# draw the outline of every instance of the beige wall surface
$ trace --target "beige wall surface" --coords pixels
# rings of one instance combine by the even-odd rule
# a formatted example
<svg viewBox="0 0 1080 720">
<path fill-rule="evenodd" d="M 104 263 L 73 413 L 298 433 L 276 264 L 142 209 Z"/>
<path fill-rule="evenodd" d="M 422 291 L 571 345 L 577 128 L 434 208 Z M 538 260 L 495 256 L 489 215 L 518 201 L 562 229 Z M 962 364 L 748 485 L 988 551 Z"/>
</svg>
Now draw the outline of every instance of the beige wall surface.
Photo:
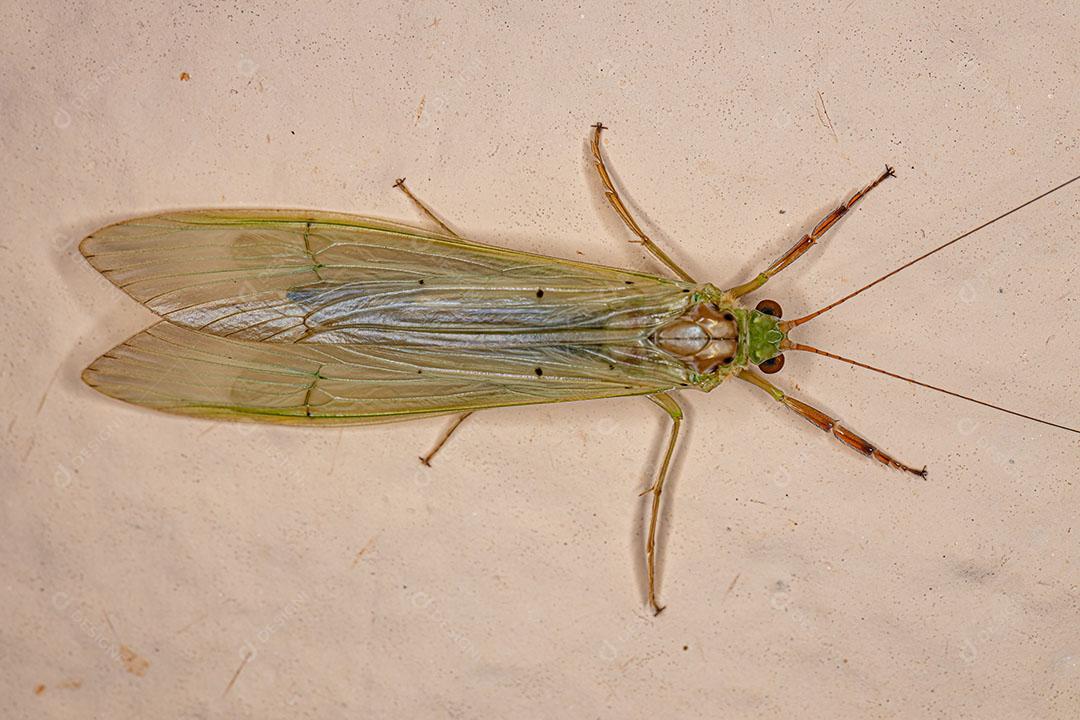
<svg viewBox="0 0 1080 720">
<path fill-rule="evenodd" d="M 930 468 L 926 481 L 890 471 L 846 450 L 745 384 L 683 394 L 688 420 L 663 513 L 660 590 L 668 611 L 654 618 L 643 603 L 642 534 L 648 487 L 667 431 L 666 415 L 641 398 L 486 411 L 465 423 L 430 470 L 417 463 L 448 421 L 344 429 L 268 428 L 175 418 L 111 401 L 81 384 L 82 367 L 154 319 L 82 260 L 78 240 L 104 223 L 167 209 L 234 206 L 322 208 L 424 222 L 391 184 L 400 174 L 464 236 L 506 247 L 661 273 L 606 206 L 586 155 L 589 124 L 605 121 L 608 159 L 644 225 L 694 276 L 725 287 L 749 278 L 888 162 L 898 174 L 844 219 L 824 242 L 753 298 L 777 298 L 791 317 L 810 311 L 1080 172 L 1080 13 L 1075 2 L 901 3 L 537 4 L 406 3 L 126 4 L 4 3 L 0 11 L 0 295 L 3 299 L 0 440 L 0 716 L 11 718 L 710 717 L 739 718 L 1075 718 L 1080 710 L 1080 445 L 1076 436 L 811 355 L 791 356 L 775 381 L 835 414 L 901 458 Z M 1080 426 L 1076 355 L 1080 326 L 1080 182 L 918 264 L 801 330 L 801 340 L 1030 414 Z"/>
</svg>

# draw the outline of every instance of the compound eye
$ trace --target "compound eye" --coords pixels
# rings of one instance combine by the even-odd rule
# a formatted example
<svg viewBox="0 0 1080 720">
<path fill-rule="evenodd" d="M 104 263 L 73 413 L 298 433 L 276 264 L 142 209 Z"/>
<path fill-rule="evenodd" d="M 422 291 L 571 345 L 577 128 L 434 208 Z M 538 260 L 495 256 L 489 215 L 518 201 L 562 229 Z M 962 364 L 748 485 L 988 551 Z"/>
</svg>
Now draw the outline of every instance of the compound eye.
<svg viewBox="0 0 1080 720">
<path fill-rule="evenodd" d="M 761 371 L 766 374 L 772 374 L 781 370 L 785 361 L 783 353 L 763 362 L 758 365 L 758 366 Z"/>
<path fill-rule="evenodd" d="M 778 319 L 782 317 L 782 307 L 775 301 L 766 299 L 759 302 L 756 307 L 756 310 L 764 314 L 767 314 Z"/>
</svg>

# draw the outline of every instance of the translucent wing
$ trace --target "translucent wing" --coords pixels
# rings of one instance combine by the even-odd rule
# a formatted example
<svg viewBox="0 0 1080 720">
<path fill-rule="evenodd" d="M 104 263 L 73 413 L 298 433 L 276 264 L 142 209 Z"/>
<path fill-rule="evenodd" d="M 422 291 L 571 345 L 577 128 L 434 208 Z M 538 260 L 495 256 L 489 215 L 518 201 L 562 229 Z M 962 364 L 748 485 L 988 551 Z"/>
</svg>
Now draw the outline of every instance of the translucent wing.
<svg viewBox="0 0 1080 720">
<path fill-rule="evenodd" d="M 238 339 L 279 342 L 408 344 L 472 346 L 550 344 L 554 342 L 604 343 L 616 336 L 637 336 L 685 310 L 692 285 L 644 274 L 496 248 L 416 228 L 358 216 L 306 211 L 223 210 L 174 213 L 135 219 L 105 227 L 85 239 L 80 249 L 92 264 L 122 289 L 170 322 L 205 332 Z"/>
<path fill-rule="evenodd" d="M 693 286 L 648 275 L 491 247 L 403 225 L 363 217 L 316 212 L 224 210 L 166 214 L 113 224 L 89 236 L 80 247 L 91 263 L 125 291 L 168 320 L 140 334 L 98 359 L 83 375 L 88 383 L 113 397 L 175 413 L 299 423 L 365 423 L 491 407 L 650 393 L 692 382 L 687 367 L 656 348 L 649 336 L 660 324 L 683 313 L 693 297 Z"/>
<path fill-rule="evenodd" d="M 248 420 L 297 424 L 357 424 L 382 422 L 499 406 L 531 404 L 651 393 L 680 382 L 685 370 L 660 356 L 649 358 L 638 351 L 564 346 L 502 348 L 495 350 L 443 350 L 351 344 L 303 343 L 264 343 L 223 338 L 161 322 L 106 353 L 83 372 L 85 382 L 111 397 L 168 412 L 219 419 Z"/>
</svg>

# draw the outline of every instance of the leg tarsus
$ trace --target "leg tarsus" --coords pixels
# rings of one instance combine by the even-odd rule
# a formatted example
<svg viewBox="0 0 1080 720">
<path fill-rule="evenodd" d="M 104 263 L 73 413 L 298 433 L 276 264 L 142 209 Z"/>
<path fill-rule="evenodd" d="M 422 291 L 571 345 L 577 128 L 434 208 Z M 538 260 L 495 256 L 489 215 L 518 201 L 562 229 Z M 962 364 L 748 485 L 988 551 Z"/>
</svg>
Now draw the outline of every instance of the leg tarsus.
<svg viewBox="0 0 1080 720">
<path fill-rule="evenodd" d="M 473 411 L 469 411 L 458 416 L 444 432 L 434 447 L 427 455 L 419 457 L 420 463 L 427 467 L 431 467 L 431 461 L 450 437 L 467 417 L 471 415 Z"/>
<path fill-rule="evenodd" d="M 602 123 L 598 122 L 592 126 L 594 131 L 591 142 L 591 148 L 595 166 L 604 187 L 606 199 L 630 230 L 637 236 L 638 240 L 653 257 L 658 260 L 682 280 L 693 283 L 694 279 L 669 257 L 652 239 L 647 236 L 634 219 L 619 196 L 608 171 L 600 147 L 600 139 L 602 131 L 607 129 Z"/>
<path fill-rule="evenodd" d="M 647 397 L 666 411 L 673 421 L 669 440 L 657 478 L 652 486 L 641 495 L 651 492 L 653 496 L 648 534 L 646 544 L 646 567 L 648 583 L 648 601 L 656 616 L 665 608 L 656 600 L 655 575 L 655 553 L 657 529 L 662 491 L 668 472 L 683 418 L 682 410 L 674 397 L 666 393 L 658 393 Z"/>
<path fill-rule="evenodd" d="M 402 177 L 395 180 L 394 187 L 402 191 L 417 208 L 437 225 L 446 233 L 454 237 L 461 238 L 420 200 L 412 193 L 405 183 L 405 178 Z"/>
</svg>

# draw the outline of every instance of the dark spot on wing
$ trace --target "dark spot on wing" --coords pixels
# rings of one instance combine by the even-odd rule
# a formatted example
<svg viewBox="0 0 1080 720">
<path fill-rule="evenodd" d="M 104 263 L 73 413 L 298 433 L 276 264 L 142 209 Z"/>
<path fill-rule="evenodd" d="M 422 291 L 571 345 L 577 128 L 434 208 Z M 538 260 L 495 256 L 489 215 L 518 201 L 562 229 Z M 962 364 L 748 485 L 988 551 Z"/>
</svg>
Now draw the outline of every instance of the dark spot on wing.
<svg viewBox="0 0 1080 720">
<path fill-rule="evenodd" d="M 536 293 L 536 297 L 541 299 L 544 295 L 544 293 L 543 289 L 537 289 Z"/>
<path fill-rule="evenodd" d="M 537 376 L 539 377 L 543 375 L 543 371 L 541 367 L 536 367 L 534 371 Z"/>
<path fill-rule="evenodd" d="M 294 288 L 286 291 L 286 297 L 290 302 L 302 305 L 307 305 L 308 301 L 317 296 L 320 291 L 309 288 Z"/>
</svg>

